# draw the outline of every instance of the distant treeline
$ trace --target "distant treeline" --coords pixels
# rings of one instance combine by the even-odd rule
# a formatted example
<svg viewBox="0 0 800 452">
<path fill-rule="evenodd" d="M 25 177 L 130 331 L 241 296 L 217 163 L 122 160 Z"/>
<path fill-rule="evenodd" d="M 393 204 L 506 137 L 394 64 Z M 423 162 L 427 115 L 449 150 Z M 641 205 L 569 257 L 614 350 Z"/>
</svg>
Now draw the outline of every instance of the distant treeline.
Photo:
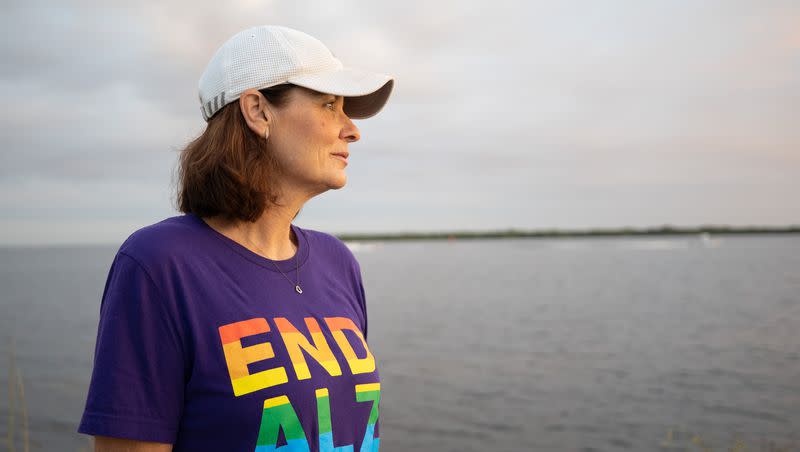
<svg viewBox="0 0 800 452">
<path fill-rule="evenodd" d="M 357 234 L 347 233 L 335 235 L 342 240 L 362 241 L 377 240 L 420 240 L 476 239 L 495 238 L 515 238 L 536 237 L 540 238 L 557 237 L 585 237 L 608 236 L 694 235 L 705 234 L 791 234 L 800 233 L 800 225 L 781 227 L 760 227 L 756 226 L 746 227 L 716 226 L 684 227 L 666 226 L 647 228 L 627 228 L 571 230 L 546 229 L 542 230 L 528 230 L 512 229 L 492 231 L 467 231 L 433 232 L 370 233 Z"/>
</svg>

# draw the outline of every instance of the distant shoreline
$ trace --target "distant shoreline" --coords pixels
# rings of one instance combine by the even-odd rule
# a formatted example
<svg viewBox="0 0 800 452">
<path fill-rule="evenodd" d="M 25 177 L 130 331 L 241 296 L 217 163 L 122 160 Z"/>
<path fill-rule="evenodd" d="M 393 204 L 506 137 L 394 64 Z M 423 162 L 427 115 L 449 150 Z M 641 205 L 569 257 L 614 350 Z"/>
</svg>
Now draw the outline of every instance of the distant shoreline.
<svg viewBox="0 0 800 452">
<path fill-rule="evenodd" d="M 662 236 L 686 236 L 697 235 L 702 240 L 710 240 L 713 236 L 728 235 L 755 235 L 762 234 L 777 235 L 800 234 L 800 225 L 775 227 L 755 226 L 743 227 L 721 226 L 680 227 L 666 226 L 647 228 L 629 228 L 557 229 L 525 230 L 513 228 L 504 230 L 484 231 L 408 232 L 380 233 L 330 233 L 343 241 L 383 241 L 448 240 L 527 238 L 582 238 Z M 0 243 L 0 249 L 65 248 L 104 246 L 118 246 L 124 240 L 124 236 L 119 242 L 95 243 L 50 243 L 38 244 L 34 243 L 6 244 Z"/>
<path fill-rule="evenodd" d="M 739 227 L 717 226 L 693 227 L 678 227 L 664 226 L 655 228 L 627 228 L 559 230 L 555 229 L 541 230 L 527 230 L 513 229 L 490 231 L 419 232 L 387 233 L 371 233 L 355 234 L 351 233 L 335 234 L 342 241 L 381 241 L 404 240 L 437 240 L 472 239 L 529 238 L 559 238 L 582 237 L 612 237 L 639 236 L 712 235 L 780 234 L 800 234 L 800 226 L 776 227 Z"/>
</svg>

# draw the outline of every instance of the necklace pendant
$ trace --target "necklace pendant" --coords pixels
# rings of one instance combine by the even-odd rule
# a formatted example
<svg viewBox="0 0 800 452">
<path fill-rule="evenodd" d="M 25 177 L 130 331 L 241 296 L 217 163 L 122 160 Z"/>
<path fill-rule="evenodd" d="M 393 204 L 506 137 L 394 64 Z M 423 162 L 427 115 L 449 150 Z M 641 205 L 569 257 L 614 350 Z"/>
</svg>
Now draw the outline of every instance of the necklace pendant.
<svg viewBox="0 0 800 452">
<path fill-rule="evenodd" d="M 303 291 L 302 290 L 300 286 L 299 285 L 295 285 L 295 289 L 298 294 L 302 294 Z"/>
</svg>

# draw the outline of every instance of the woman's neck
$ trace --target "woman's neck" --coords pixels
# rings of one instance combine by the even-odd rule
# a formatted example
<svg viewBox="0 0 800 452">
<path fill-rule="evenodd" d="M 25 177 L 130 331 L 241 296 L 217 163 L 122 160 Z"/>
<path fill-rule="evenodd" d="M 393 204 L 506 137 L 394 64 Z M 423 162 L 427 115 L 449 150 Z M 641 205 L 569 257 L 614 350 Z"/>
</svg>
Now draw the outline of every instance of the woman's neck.
<svg viewBox="0 0 800 452">
<path fill-rule="evenodd" d="M 284 214 L 276 210 L 263 214 L 257 221 L 251 222 L 238 220 L 234 221 L 227 221 L 220 217 L 206 217 L 201 219 L 218 232 L 233 240 L 257 254 L 272 260 L 284 260 L 291 259 L 295 254 L 298 248 L 298 240 L 291 229 L 292 216 Z"/>
</svg>

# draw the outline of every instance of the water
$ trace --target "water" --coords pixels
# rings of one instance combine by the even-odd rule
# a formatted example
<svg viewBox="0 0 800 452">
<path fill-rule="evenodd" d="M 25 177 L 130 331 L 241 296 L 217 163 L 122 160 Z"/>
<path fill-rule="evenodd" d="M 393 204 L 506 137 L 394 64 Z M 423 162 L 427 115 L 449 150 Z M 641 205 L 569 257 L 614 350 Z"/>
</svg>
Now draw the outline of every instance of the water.
<svg viewBox="0 0 800 452">
<path fill-rule="evenodd" d="M 382 374 L 381 443 L 382 451 L 653 450 L 800 450 L 800 235 L 760 236 L 673 237 L 425 241 L 352 245 L 364 273 L 369 319 L 369 342 Z M 83 248 L 0 249 L 3 357 L 0 383 L 7 388 L 9 337 L 16 338 L 17 365 L 24 379 L 32 450 L 87 450 L 88 439 L 76 432 L 90 375 L 100 296 L 115 247 Z M 0 396 L 0 435 L 7 436 L 8 403 Z"/>
</svg>

